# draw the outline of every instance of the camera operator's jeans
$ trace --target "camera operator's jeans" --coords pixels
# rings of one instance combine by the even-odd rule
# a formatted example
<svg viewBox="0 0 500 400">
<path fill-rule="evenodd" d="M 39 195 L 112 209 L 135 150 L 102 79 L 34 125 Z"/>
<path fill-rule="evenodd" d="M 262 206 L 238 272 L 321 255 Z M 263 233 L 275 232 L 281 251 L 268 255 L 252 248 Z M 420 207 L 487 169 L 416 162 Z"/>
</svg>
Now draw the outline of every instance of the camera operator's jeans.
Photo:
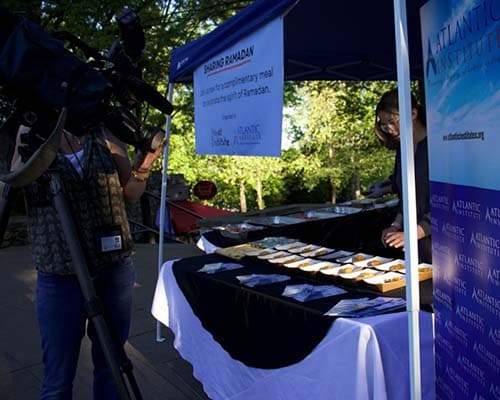
<svg viewBox="0 0 500 400">
<path fill-rule="evenodd" d="M 72 388 L 75 375 L 81 342 L 87 326 L 87 333 L 92 343 L 92 358 L 94 366 L 94 379 L 93 392 L 95 400 L 111 400 L 118 399 L 114 385 L 114 381 L 100 346 L 93 324 L 89 321 L 88 325 L 79 283 L 75 275 L 65 276 L 46 273 L 39 271 L 37 284 L 36 301 L 37 316 L 39 324 L 43 356 L 44 374 L 40 400 L 68 400 L 72 398 Z M 104 270 L 94 282 L 98 296 L 104 306 L 106 322 L 113 337 L 123 345 L 128 338 L 131 316 L 133 287 L 135 280 L 135 270 L 130 257 L 121 257 L 113 266 Z"/>
</svg>

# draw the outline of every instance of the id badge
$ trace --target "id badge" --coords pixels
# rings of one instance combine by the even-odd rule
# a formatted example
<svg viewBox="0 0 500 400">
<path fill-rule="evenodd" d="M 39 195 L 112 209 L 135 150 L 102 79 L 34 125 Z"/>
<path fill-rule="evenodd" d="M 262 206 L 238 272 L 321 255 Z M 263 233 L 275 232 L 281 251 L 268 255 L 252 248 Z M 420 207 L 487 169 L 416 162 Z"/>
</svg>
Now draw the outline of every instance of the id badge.
<svg viewBox="0 0 500 400">
<path fill-rule="evenodd" d="M 97 235 L 97 242 L 98 250 L 104 253 L 122 250 L 123 248 L 123 240 L 122 231 L 120 226 L 114 226 L 110 227 L 105 227 L 98 230 Z"/>
</svg>

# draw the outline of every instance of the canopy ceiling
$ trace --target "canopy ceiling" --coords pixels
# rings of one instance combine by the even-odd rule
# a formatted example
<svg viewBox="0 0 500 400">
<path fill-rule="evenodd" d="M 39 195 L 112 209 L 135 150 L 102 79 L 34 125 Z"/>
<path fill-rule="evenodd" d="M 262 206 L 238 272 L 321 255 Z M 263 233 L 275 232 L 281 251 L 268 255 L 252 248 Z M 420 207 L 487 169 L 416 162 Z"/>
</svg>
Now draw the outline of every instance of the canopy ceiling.
<svg viewBox="0 0 500 400">
<path fill-rule="evenodd" d="M 191 82 L 194 71 L 198 66 L 276 17 L 285 14 L 284 25 L 285 80 L 397 80 L 393 4 L 392 0 L 257 0 L 208 34 L 173 51 L 170 69 L 170 82 Z M 418 79 L 422 77 L 422 48 L 420 38 L 420 18 L 419 9 L 427 0 L 406 0 L 407 22 L 411 79 Z"/>
</svg>

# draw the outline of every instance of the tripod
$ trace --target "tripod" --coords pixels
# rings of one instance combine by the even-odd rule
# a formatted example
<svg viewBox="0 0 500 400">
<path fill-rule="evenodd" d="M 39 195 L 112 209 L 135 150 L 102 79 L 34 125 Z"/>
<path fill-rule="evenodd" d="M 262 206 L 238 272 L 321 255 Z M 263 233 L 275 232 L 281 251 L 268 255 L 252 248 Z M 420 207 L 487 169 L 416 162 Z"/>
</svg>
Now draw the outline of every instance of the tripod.
<svg viewBox="0 0 500 400">
<path fill-rule="evenodd" d="M 131 399 L 130 392 L 128 387 L 124 378 L 128 378 L 130 387 L 136 399 L 141 400 L 142 396 L 133 373 L 133 366 L 126 354 L 122 346 L 113 341 L 104 317 L 101 303 L 97 295 L 85 261 L 84 254 L 79 242 L 73 217 L 70 211 L 67 198 L 58 172 L 50 172 L 50 184 L 55 208 L 61 220 L 61 224 L 65 235 L 73 262 L 73 268 L 79 282 L 82 293 L 85 303 L 85 307 L 88 318 L 93 322 L 99 342 L 109 366 L 114 380 L 116 389 L 121 399 L 126 400 Z"/>
<path fill-rule="evenodd" d="M 132 364 L 128 358 L 123 347 L 113 340 L 104 316 L 102 306 L 95 289 L 85 260 L 84 253 L 79 241 L 75 222 L 72 215 L 59 172 L 52 169 L 48 174 L 50 178 L 50 187 L 54 206 L 61 222 L 73 263 L 73 268 L 79 283 L 84 300 L 87 317 L 91 320 L 94 325 L 97 337 L 114 380 L 116 390 L 121 400 L 131 400 L 131 392 L 136 400 L 142 400 L 142 396 L 134 376 Z M 0 201 L 0 243 L 2 242 L 10 211 L 12 199 L 7 186 L 3 191 Z M 63 122 L 55 128 L 62 130 Z"/>
</svg>

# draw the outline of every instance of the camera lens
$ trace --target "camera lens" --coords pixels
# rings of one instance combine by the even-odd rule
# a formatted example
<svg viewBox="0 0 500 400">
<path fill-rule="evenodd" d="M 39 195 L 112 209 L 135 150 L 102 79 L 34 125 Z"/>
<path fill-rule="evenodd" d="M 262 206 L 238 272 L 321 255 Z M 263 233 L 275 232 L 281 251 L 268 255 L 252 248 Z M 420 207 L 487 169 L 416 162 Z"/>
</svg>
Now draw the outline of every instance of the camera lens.
<svg viewBox="0 0 500 400">
<path fill-rule="evenodd" d="M 162 129 L 154 127 L 148 127 L 147 130 L 144 140 L 145 140 L 146 147 L 150 149 L 147 150 L 152 152 L 156 151 L 161 144 L 164 138 L 164 132 Z"/>
</svg>

